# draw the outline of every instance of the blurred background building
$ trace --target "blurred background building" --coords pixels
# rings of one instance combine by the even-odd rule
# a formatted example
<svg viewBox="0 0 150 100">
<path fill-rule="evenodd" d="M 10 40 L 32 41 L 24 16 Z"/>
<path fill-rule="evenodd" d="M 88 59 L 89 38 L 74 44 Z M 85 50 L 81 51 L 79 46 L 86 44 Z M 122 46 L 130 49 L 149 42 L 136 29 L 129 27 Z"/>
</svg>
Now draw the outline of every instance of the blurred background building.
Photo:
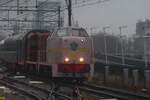
<svg viewBox="0 0 150 100">
<path fill-rule="evenodd" d="M 136 24 L 136 34 L 134 36 L 134 45 L 135 55 L 136 55 L 140 58 L 144 58 L 144 53 L 146 53 L 147 57 L 150 58 L 150 44 L 149 46 L 150 42 L 150 20 L 146 19 L 145 21 L 139 20 Z"/>
</svg>

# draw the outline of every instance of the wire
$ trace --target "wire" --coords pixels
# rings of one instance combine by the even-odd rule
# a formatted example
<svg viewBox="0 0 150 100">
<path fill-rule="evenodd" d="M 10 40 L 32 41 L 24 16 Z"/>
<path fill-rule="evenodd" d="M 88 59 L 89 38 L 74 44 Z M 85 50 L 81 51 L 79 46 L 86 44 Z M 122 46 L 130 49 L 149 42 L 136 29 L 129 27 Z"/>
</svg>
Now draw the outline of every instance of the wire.
<svg viewBox="0 0 150 100">
<path fill-rule="evenodd" d="M 101 3 L 106 2 L 111 0 L 102 0 L 104 1 L 98 0 L 98 1 L 87 3 L 83 4 L 79 4 L 77 7 L 76 5 L 72 8 L 79 8 L 89 6 L 95 5 Z"/>
<path fill-rule="evenodd" d="M 79 8 L 89 6 L 95 5 L 101 3 L 111 1 L 109 0 L 84 0 L 80 1 L 75 1 L 75 3 L 71 4 L 74 6 L 71 8 Z M 66 7 L 65 7 L 61 10 L 66 10 L 68 8 Z"/>
<path fill-rule="evenodd" d="M 43 1 L 39 6 L 38 4 L 39 7 L 46 3 L 47 2 L 49 1 L 47 0 Z"/>
<path fill-rule="evenodd" d="M 17 6 L 16 7 L 15 0 L 9 0 L 9 1 L 7 1 L 7 2 L 5 1 L 5 3 L 4 2 L 0 4 L 1 6 L 0 7 L 2 7 L 3 4 L 5 7 L 7 7 L 8 9 L 11 9 L 14 7 L 16 8 Z M 28 2 L 26 2 L 26 0 L 21 0 L 21 2 L 19 2 L 19 6 L 22 7 L 24 6 L 24 7 L 28 7 L 28 3 L 33 0 L 28 0 Z M 18 19 L 18 18 L 20 19 L 21 17 L 24 18 L 24 16 L 27 16 L 33 13 L 32 12 L 31 13 L 29 12 L 29 13 L 23 13 L 23 14 L 19 14 L 19 16 L 17 16 L 12 19 Z M 52 19 L 49 19 L 49 20 L 55 20 L 54 17 L 58 15 L 57 13 L 56 14 L 49 15 L 50 18 L 52 18 Z M 51 25 L 53 24 L 55 27 L 57 24 L 54 23 L 47 23 Z M 45 1 L 41 3 L 43 5 L 43 3 L 47 2 L 48 0 L 46 0 Z M 35 6 L 31 6 L 35 8 Z M 5 6 L 7 4 L 7 6 Z M 41 6 L 41 5 L 38 5 Z M 12 24 L 15 25 L 12 23 Z M 12 7 L 12 6 L 14 6 Z M 10 5 L 10 6 L 9 6 Z M 21 9 L 21 8 L 20 8 Z M 50 12 L 49 12 L 50 13 Z M 45 15 L 44 15 L 45 16 Z M 48 17 L 48 16 L 47 16 Z M 53 18 L 52 17 L 53 17 Z M 12 26 L 12 25 L 11 26 Z"/>
<path fill-rule="evenodd" d="M 9 2 L 13 2 L 15 0 L 10 0 L 6 2 L 0 4 L 0 6 L 8 4 Z"/>
</svg>

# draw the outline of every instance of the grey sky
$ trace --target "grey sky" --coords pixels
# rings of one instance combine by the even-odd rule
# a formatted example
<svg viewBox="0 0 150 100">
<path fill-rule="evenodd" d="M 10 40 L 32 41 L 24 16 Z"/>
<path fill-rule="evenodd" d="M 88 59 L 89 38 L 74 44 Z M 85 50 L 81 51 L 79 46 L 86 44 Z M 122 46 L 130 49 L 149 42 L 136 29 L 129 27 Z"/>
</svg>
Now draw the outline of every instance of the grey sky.
<svg viewBox="0 0 150 100">
<path fill-rule="evenodd" d="M 101 30 L 103 26 L 111 26 L 111 29 L 107 30 L 110 32 L 110 31 L 118 34 L 119 30 L 118 27 L 121 25 L 126 25 L 129 27 L 126 29 L 124 29 L 124 34 L 126 33 L 130 34 L 134 34 L 135 32 L 135 28 L 136 22 L 140 19 L 150 19 L 150 11 L 149 13 L 150 7 L 150 0 L 110 0 L 110 1 L 103 3 L 97 4 L 90 6 L 79 8 L 75 8 L 73 12 L 74 18 L 76 20 L 78 20 L 80 26 L 85 27 L 98 27 L 99 30 Z"/>
</svg>

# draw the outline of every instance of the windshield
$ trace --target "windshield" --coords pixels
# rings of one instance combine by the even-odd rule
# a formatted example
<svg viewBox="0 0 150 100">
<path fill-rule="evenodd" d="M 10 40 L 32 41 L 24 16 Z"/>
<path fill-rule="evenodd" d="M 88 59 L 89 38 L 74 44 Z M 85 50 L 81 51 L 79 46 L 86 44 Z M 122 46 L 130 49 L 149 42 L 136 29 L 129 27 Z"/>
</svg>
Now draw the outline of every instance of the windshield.
<svg viewBox="0 0 150 100">
<path fill-rule="evenodd" d="M 72 29 L 71 32 L 72 30 L 71 34 L 72 32 L 72 36 L 74 36 L 87 37 L 88 36 L 87 32 L 83 29 Z"/>
<path fill-rule="evenodd" d="M 60 37 L 72 35 L 73 36 L 87 37 L 88 37 L 88 36 L 87 32 L 83 29 L 74 29 L 76 28 L 72 29 L 67 28 L 59 30 L 58 30 L 56 34 L 56 36 Z"/>
</svg>

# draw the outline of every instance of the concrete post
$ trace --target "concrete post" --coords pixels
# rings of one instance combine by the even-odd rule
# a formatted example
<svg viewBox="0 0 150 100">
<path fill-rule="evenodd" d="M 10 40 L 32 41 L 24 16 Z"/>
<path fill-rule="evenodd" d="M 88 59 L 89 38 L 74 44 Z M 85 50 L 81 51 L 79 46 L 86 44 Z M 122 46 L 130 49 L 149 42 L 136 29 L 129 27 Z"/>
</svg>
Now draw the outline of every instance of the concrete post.
<svg viewBox="0 0 150 100">
<path fill-rule="evenodd" d="M 90 74 L 88 78 L 89 82 L 90 81 L 93 79 L 94 75 L 94 64 L 90 64 Z"/>
<path fill-rule="evenodd" d="M 145 70 L 145 75 L 144 73 L 145 81 L 145 87 L 146 89 L 150 89 L 150 70 Z"/>
<path fill-rule="evenodd" d="M 136 89 L 139 85 L 139 72 L 136 68 L 136 70 L 133 70 L 133 85 Z"/>
<path fill-rule="evenodd" d="M 110 67 L 109 66 L 105 66 L 105 70 L 104 77 L 104 83 L 108 83 L 109 79 L 109 69 Z"/>
<path fill-rule="evenodd" d="M 128 86 L 129 80 L 129 70 L 130 69 L 127 68 L 123 69 L 123 82 L 125 83 L 123 83 L 125 87 Z"/>
</svg>

